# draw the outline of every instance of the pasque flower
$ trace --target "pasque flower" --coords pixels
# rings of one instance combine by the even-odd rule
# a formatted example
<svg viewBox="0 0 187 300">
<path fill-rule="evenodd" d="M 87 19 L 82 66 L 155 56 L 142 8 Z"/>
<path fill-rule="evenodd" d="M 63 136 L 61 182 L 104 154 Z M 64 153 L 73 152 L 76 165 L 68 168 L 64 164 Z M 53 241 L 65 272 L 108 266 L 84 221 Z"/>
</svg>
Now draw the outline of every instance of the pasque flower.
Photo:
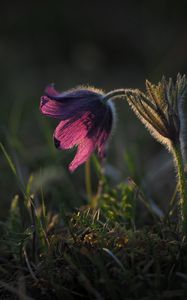
<svg viewBox="0 0 187 300">
<path fill-rule="evenodd" d="M 69 149 L 75 146 L 79 146 L 77 152 L 73 160 L 69 166 L 69 170 L 72 172 L 80 165 L 84 163 L 97 148 L 100 158 L 104 158 L 106 145 L 108 139 L 112 130 L 114 119 L 114 112 L 112 100 L 107 101 L 103 101 L 104 95 L 102 91 L 89 87 L 81 87 L 60 93 L 51 85 L 45 89 L 45 94 L 41 97 L 40 106 L 40 110 L 43 114 L 53 118 L 59 119 L 60 121 L 54 132 L 54 140 L 55 146 L 59 149 Z"/>
</svg>

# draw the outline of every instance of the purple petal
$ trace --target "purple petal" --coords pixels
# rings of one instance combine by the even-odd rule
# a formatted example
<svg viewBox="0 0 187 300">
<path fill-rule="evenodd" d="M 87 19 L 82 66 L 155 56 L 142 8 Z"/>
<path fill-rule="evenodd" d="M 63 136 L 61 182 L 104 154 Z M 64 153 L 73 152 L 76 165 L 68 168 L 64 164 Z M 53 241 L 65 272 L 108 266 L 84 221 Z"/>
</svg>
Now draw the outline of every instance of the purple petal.
<svg viewBox="0 0 187 300">
<path fill-rule="evenodd" d="M 95 144 L 93 140 L 88 138 L 84 138 L 78 146 L 78 149 L 76 154 L 72 162 L 70 163 L 69 168 L 70 172 L 74 172 L 76 168 L 82 164 L 87 160 L 88 160 L 92 153 L 94 152 L 95 148 Z"/>
<path fill-rule="evenodd" d="M 81 113 L 82 114 L 89 111 L 90 112 L 94 111 L 99 113 L 99 117 L 105 110 L 105 106 L 101 103 L 98 94 L 96 97 L 95 93 L 88 93 L 84 91 L 84 95 L 87 95 L 87 97 L 85 96 L 78 97 L 70 96 L 71 92 L 65 94 L 69 94 L 68 95 L 60 96 L 59 97 L 58 101 L 56 100 L 57 96 L 46 96 L 46 95 L 41 97 L 40 106 L 40 110 L 43 114 L 51 117 L 60 119 L 65 120 L 63 119 L 68 119 L 76 115 Z M 52 93 L 55 93 L 55 90 L 53 90 Z M 49 89 L 54 89 L 51 87 L 49 87 Z M 80 96 L 80 93 L 76 93 Z"/>
<path fill-rule="evenodd" d="M 102 124 L 100 128 L 100 130 L 98 136 L 97 145 L 98 149 L 98 153 L 101 159 L 105 158 L 106 154 L 106 149 L 105 151 L 106 145 L 106 143 L 111 133 L 113 122 L 113 115 L 110 107 L 108 105 L 108 109 L 104 116 Z"/>
<path fill-rule="evenodd" d="M 45 90 L 45 95 L 51 99 L 52 100 L 60 101 L 76 99 L 78 100 L 83 99 L 92 99 L 101 97 L 104 94 L 100 91 L 95 91 L 91 89 L 81 89 L 79 88 L 70 90 L 60 93 L 55 90 L 53 86 L 54 85 L 49 85 Z"/>
</svg>

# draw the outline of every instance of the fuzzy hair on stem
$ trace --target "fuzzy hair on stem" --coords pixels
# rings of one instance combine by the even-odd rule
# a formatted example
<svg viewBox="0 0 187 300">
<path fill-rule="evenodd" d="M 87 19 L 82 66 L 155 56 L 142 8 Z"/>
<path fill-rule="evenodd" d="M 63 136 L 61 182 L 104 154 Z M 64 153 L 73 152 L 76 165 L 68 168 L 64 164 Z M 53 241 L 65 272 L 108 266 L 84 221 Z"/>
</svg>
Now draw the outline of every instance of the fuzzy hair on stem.
<svg viewBox="0 0 187 300">
<path fill-rule="evenodd" d="M 185 171 L 186 175 L 187 173 L 187 116 L 186 118 L 187 110 L 187 80 L 185 75 L 181 76 L 182 75 L 178 74 L 177 79 L 177 84 L 178 90 L 177 88 L 178 107 L 178 112 L 180 120 L 180 143 L 181 147 L 182 155 Z"/>
<path fill-rule="evenodd" d="M 179 228 L 187 238 L 187 190 L 185 174 L 185 166 L 187 162 L 187 140 L 186 136 L 187 122 L 185 116 L 185 106 L 187 99 L 187 83 L 186 76 L 178 74 L 175 85 L 171 78 L 167 81 L 164 76 L 161 81 L 156 85 L 153 84 L 147 80 L 146 85 L 147 93 L 145 94 L 138 90 L 129 90 L 126 94 L 127 101 L 137 116 L 156 140 L 163 144 L 172 154 L 176 169 L 180 200 L 179 198 L 180 213 Z"/>
</svg>

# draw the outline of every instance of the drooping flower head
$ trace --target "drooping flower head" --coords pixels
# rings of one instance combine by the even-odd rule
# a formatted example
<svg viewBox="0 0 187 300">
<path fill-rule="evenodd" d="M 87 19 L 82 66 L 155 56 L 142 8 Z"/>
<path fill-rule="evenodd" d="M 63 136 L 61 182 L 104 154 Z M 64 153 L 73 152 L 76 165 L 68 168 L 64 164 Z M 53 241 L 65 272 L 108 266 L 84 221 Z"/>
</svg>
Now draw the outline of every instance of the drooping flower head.
<svg viewBox="0 0 187 300">
<path fill-rule="evenodd" d="M 97 148 L 100 158 L 105 158 L 105 152 L 106 144 L 112 130 L 114 122 L 114 107 L 111 101 L 103 101 L 104 95 L 102 91 L 89 87 L 87 88 L 81 87 L 61 93 L 55 90 L 52 84 L 45 89 L 45 94 L 41 97 L 40 106 L 40 110 L 43 114 L 53 118 L 59 119 L 59 123 L 56 128 L 53 135 L 55 146 L 59 149 L 69 149 L 75 146 L 79 146 L 77 152 L 73 160 L 69 166 L 69 170 L 72 172 L 80 165 L 84 163 Z"/>
</svg>

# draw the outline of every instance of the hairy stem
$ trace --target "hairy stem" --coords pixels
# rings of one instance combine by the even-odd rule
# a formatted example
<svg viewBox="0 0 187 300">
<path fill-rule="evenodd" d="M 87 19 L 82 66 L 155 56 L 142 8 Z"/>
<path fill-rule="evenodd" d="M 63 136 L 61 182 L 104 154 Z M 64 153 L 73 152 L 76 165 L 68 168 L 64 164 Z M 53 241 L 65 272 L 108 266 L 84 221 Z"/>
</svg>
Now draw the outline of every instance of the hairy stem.
<svg viewBox="0 0 187 300">
<path fill-rule="evenodd" d="M 187 191 L 186 180 L 184 170 L 184 165 L 183 163 L 181 150 L 179 146 L 177 145 L 173 145 L 172 149 L 176 167 L 178 179 L 178 183 L 180 198 L 180 208 L 182 220 L 182 228 L 181 228 L 186 237 L 187 237 Z"/>
<path fill-rule="evenodd" d="M 103 100 L 102 98 L 103 102 L 109 101 L 107 100 L 120 97 L 126 97 L 128 92 L 132 91 L 132 89 L 118 89 L 114 90 L 104 95 Z"/>
</svg>

